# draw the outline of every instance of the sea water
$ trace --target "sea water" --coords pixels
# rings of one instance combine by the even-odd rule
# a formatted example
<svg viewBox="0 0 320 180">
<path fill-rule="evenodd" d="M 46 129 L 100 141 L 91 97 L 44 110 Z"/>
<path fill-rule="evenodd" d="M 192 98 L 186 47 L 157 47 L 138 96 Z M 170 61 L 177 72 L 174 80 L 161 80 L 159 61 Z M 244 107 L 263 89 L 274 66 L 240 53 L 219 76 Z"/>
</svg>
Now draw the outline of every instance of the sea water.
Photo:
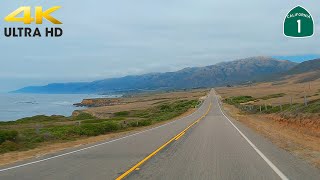
<svg viewBox="0 0 320 180">
<path fill-rule="evenodd" d="M 118 95 L 105 95 L 83 94 L 27 94 L 9 93 L 0 94 L 0 121 L 9 121 L 16 120 L 21 118 L 34 116 L 37 115 L 59 115 L 70 116 L 74 110 L 83 109 L 82 107 L 73 106 L 74 103 L 82 102 L 82 99 L 90 98 L 111 97 L 118 97 Z"/>
</svg>

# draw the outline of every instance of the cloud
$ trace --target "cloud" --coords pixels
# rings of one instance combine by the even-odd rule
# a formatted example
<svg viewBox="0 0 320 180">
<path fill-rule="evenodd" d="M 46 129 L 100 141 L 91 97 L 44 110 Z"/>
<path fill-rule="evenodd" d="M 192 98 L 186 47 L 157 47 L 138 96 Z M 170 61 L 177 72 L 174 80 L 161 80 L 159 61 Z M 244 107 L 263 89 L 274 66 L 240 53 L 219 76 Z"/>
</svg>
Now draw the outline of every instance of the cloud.
<svg viewBox="0 0 320 180">
<path fill-rule="evenodd" d="M 35 5 L 43 5 L 47 7 L 54 5 L 59 5 L 63 7 L 53 15 L 63 22 L 64 35 L 60 38 L 8 38 L 0 40 L 0 48 L 5 50 L 1 54 L 0 78 L 25 77 L 24 82 L 30 79 L 30 83 L 43 82 L 47 79 L 54 81 L 75 80 L 87 80 L 122 76 L 130 74 L 139 74 L 151 72 L 157 72 L 172 71 L 189 66 L 201 66 L 214 64 L 218 62 L 251 56 L 266 55 L 320 54 L 318 33 L 320 24 L 316 21 L 317 33 L 313 38 L 303 39 L 289 39 L 283 36 L 282 31 L 283 18 L 297 3 L 308 9 L 315 18 L 320 14 L 319 1 L 309 1 L 273 0 L 267 1 L 245 0 L 241 1 L 227 0 L 222 1 L 214 0 L 164 0 L 158 1 L 142 0 L 100 1 L 96 0 L 79 2 L 74 0 L 64 1 L 60 0 L 54 1 L 45 1 L 27 0 L 23 2 L 1 1 L 0 6 L 6 8 L 0 12 L 1 18 L 22 4 Z"/>
</svg>

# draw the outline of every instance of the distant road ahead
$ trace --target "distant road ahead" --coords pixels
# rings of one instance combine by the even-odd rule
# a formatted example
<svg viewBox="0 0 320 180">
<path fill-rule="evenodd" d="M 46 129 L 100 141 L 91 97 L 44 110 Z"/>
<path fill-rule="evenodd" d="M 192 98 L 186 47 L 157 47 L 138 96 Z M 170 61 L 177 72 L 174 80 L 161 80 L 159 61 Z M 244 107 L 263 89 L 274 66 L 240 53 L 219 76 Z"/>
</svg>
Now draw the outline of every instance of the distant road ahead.
<svg viewBox="0 0 320 180">
<path fill-rule="evenodd" d="M 201 107 L 194 114 L 176 121 L 145 131 L 127 136 L 80 149 L 75 149 L 37 159 L 32 160 L 1 168 L 0 173 L 0 179 L 28 179 L 32 180 L 41 179 L 115 179 L 123 174 L 126 179 L 197 179 L 302 179 L 320 179 L 320 171 L 312 167 L 285 151 L 280 149 L 264 138 L 223 114 L 213 90 Z M 202 118 L 205 113 L 208 112 L 206 117 Z M 150 155 L 148 159 L 144 158 Z"/>
</svg>

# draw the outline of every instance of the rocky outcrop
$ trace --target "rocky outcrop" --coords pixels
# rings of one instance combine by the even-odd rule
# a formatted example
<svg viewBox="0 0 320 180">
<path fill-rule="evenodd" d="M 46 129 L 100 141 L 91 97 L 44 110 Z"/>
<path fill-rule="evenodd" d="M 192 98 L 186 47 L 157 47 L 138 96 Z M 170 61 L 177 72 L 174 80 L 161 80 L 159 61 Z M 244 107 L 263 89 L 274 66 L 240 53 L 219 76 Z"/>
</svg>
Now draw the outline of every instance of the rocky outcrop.
<svg viewBox="0 0 320 180">
<path fill-rule="evenodd" d="M 119 98 L 98 98 L 96 99 L 83 99 L 81 103 L 77 103 L 73 104 L 74 106 L 81 107 L 94 107 L 109 106 L 122 104 L 126 104 L 122 102 L 121 101 Z"/>
</svg>

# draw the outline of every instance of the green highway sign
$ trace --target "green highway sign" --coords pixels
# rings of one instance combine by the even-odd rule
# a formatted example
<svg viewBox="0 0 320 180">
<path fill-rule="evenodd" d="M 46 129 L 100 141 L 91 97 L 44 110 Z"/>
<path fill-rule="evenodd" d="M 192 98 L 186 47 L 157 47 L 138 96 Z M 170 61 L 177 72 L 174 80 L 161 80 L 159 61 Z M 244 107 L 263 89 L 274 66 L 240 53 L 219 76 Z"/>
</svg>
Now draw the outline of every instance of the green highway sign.
<svg viewBox="0 0 320 180">
<path fill-rule="evenodd" d="M 289 37 L 298 38 L 309 37 L 313 35 L 314 33 L 314 22 L 311 14 L 304 8 L 300 6 L 297 6 L 289 12 L 285 18 L 283 27 L 284 33 L 285 36 Z"/>
</svg>

